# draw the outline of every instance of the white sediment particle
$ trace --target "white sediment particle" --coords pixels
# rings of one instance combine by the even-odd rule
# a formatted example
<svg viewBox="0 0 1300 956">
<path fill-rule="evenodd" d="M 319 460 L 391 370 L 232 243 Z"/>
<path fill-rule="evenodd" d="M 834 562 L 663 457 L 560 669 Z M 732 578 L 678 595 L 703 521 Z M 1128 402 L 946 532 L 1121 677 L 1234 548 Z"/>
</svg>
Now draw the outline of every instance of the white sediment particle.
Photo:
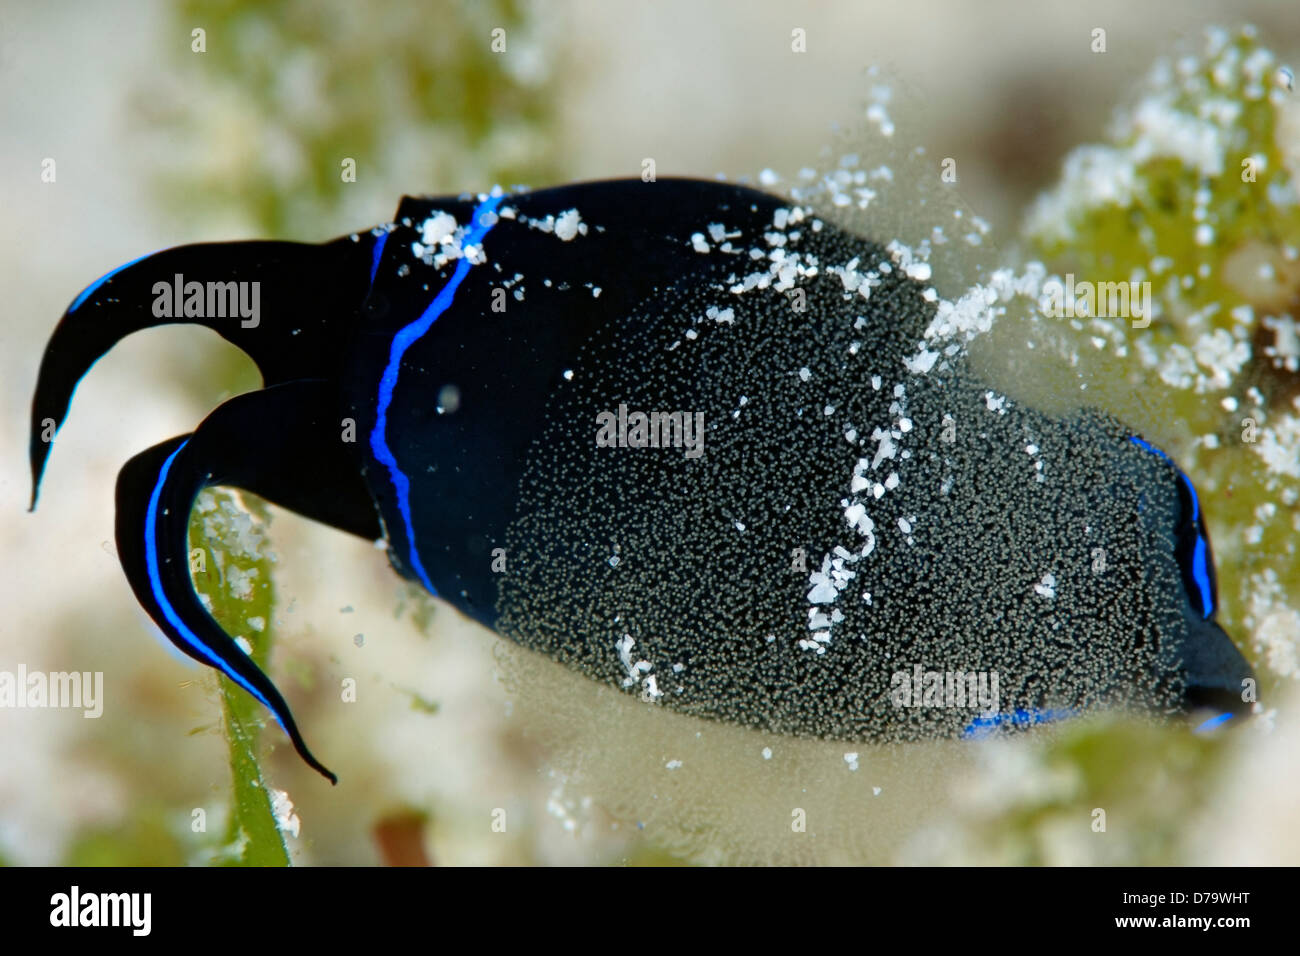
<svg viewBox="0 0 1300 956">
<path fill-rule="evenodd" d="M 1043 598 L 1052 599 L 1056 597 L 1056 580 L 1053 574 L 1049 573 L 1045 573 L 1040 582 L 1034 585 L 1034 592 Z"/>
<path fill-rule="evenodd" d="M 918 345 L 919 355 L 909 357 L 904 359 L 904 364 L 908 371 L 915 375 L 926 374 L 933 368 L 936 362 L 940 357 L 940 353 L 926 348 L 924 342 Z"/>
<path fill-rule="evenodd" d="M 768 760 L 772 759 L 773 753 L 771 748 L 766 746 L 762 749 L 761 754 L 764 760 Z"/>
<path fill-rule="evenodd" d="M 870 461 L 866 459 L 859 459 L 856 463 L 850 485 L 850 491 L 855 494 L 866 489 L 870 483 L 864 476 L 866 469 L 870 467 Z"/>
<path fill-rule="evenodd" d="M 269 788 L 268 793 L 271 798 L 272 810 L 277 826 L 282 832 L 289 834 L 296 838 L 299 837 L 301 824 L 300 819 L 294 811 L 294 806 L 287 791 Z"/>
<path fill-rule="evenodd" d="M 995 315 L 992 306 L 997 302 L 998 296 L 996 290 L 980 285 L 971 288 L 955 302 L 943 299 L 938 302 L 935 314 L 924 334 L 926 340 L 942 342 L 953 339 L 967 341 L 992 328 Z"/>
<path fill-rule="evenodd" d="M 1162 381 L 1175 388 L 1188 389 L 1194 385 L 1197 375 L 1196 362 L 1191 349 L 1179 343 L 1172 343 L 1161 352 L 1146 338 L 1139 338 L 1136 343 L 1139 356 L 1145 365 L 1156 368 Z"/>
<path fill-rule="evenodd" d="M 777 291 L 786 291 L 795 287 L 799 279 L 812 278 L 819 274 L 819 266 L 815 256 L 801 253 L 785 248 L 778 247 L 771 250 L 767 257 L 770 263 L 766 272 L 753 272 L 729 287 L 732 294 L 742 294 L 756 288 L 761 289 L 773 288 Z"/>
<path fill-rule="evenodd" d="M 1260 429 L 1257 442 L 1250 445 L 1266 465 L 1270 472 L 1294 478 L 1300 478 L 1300 417 L 1294 414 L 1282 414 L 1276 422 Z M 1293 400 L 1293 405 L 1300 412 L 1300 398 Z"/>
<path fill-rule="evenodd" d="M 442 211 L 436 211 L 424 221 L 421 227 L 421 243 L 425 246 L 444 245 L 450 243 L 456 232 L 458 227 L 457 219 L 450 214 Z"/>
<path fill-rule="evenodd" d="M 878 443 L 877 450 L 871 464 L 871 469 L 875 470 L 884 459 L 893 459 L 897 456 L 898 447 L 895 443 L 891 432 L 877 427 L 873 431 L 870 439 Z"/>
<path fill-rule="evenodd" d="M 986 406 L 989 411 L 995 411 L 1002 415 L 1007 414 L 1006 403 L 1006 396 L 1000 396 L 990 390 L 985 392 L 984 399 Z"/>
<path fill-rule="evenodd" d="M 1251 575 L 1249 610 L 1244 622 L 1251 631 L 1255 651 L 1264 658 L 1272 671 L 1286 677 L 1300 677 L 1300 655 L 1297 648 L 1297 639 L 1300 634 L 1300 612 L 1287 603 L 1287 595 L 1280 583 L 1275 569 L 1269 568 Z"/>
<path fill-rule="evenodd" d="M 253 594 L 254 583 L 259 574 L 258 568 L 254 567 L 245 570 L 235 566 L 230 566 L 226 576 L 227 589 L 231 596 L 241 600 L 250 600 Z"/>
<path fill-rule="evenodd" d="M 1145 97 L 1138 105 L 1131 118 L 1122 117 L 1119 126 L 1120 138 L 1133 138 L 1129 150 L 1133 162 L 1139 165 L 1156 158 L 1173 158 L 1210 179 L 1222 175 L 1227 141 L 1225 132 L 1217 123 L 1204 120 L 1184 112 L 1175 105 L 1173 91 L 1162 91 Z M 1220 115 L 1231 124 L 1236 115 Z"/>
<path fill-rule="evenodd" d="M 654 666 L 650 661 L 644 659 L 633 661 L 632 652 L 636 642 L 628 633 L 615 643 L 620 660 L 628 674 L 622 681 L 623 688 L 631 688 L 639 683 L 642 688 L 642 699 L 652 703 L 663 695 L 657 686 L 657 680 L 651 672 Z"/>
<path fill-rule="evenodd" d="M 627 670 L 631 675 L 634 671 L 632 663 L 632 648 L 638 644 L 629 633 L 625 633 L 614 645 L 619 651 L 619 659 L 623 664 L 624 670 Z"/>
<path fill-rule="evenodd" d="M 1224 329 L 1216 329 L 1200 336 L 1194 346 L 1192 354 L 1197 364 L 1208 370 L 1209 375 L 1199 375 L 1196 385 L 1197 393 L 1210 389 L 1220 390 L 1228 387 L 1234 377 L 1251 357 L 1250 343 L 1236 339 Z"/>
<path fill-rule="evenodd" d="M 235 638 L 235 642 L 244 653 L 251 656 L 253 652 L 252 644 L 242 635 Z"/>
<path fill-rule="evenodd" d="M 696 232 L 691 235 L 691 240 L 694 251 L 698 253 L 705 254 L 710 253 L 710 246 L 702 233 Z"/>
<path fill-rule="evenodd" d="M 859 768 L 859 752 L 849 752 L 844 753 L 843 758 L 850 771 L 857 771 Z"/>
<path fill-rule="evenodd" d="M 1089 145 L 1075 150 L 1067 158 L 1060 186 L 1039 198 L 1029 217 L 1028 232 L 1046 239 L 1070 239 L 1074 224 L 1088 211 L 1108 204 L 1127 206 L 1137 191 L 1137 170 L 1143 163 L 1160 158 L 1174 159 L 1206 180 L 1223 175 L 1228 147 L 1235 132 L 1242 104 L 1233 96 L 1206 96 L 1201 89 L 1191 99 L 1197 104 L 1194 113 L 1182 105 L 1180 84 L 1191 90 L 1205 61 L 1186 56 L 1176 65 L 1181 78 L 1176 78 L 1167 61 L 1158 61 L 1148 79 L 1149 92 L 1134 107 L 1119 114 L 1114 131 L 1122 146 Z M 1236 48 L 1232 48 L 1211 68 L 1217 84 L 1226 89 L 1238 67 Z M 1247 71 L 1247 99 L 1263 96 L 1263 76 Z M 1262 50 L 1246 60 L 1252 72 L 1271 57 Z M 1206 52 L 1213 58 L 1212 46 Z"/>
<path fill-rule="evenodd" d="M 892 123 L 884 106 L 879 103 L 873 103 L 867 108 L 866 115 L 869 120 L 877 125 L 882 135 L 891 138 L 895 130 L 894 124 Z"/>
<path fill-rule="evenodd" d="M 1127 206 L 1136 191 L 1137 171 L 1130 150 L 1098 145 L 1085 145 L 1075 149 L 1067 156 L 1059 186 L 1039 196 L 1034 203 L 1027 220 L 1027 231 L 1048 240 L 1069 240 L 1073 235 L 1073 223 L 1089 210 L 1108 205 Z"/>
<path fill-rule="evenodd" d="M 673 759 L 666 762 L 665 767 L 666 769 L 671 770 L 679 769 L 683 764 L 680 759 Z"/>
<path fill-rule="evenodd" d="M 824 556 L 820 570 L 811 573 L 809 579 L 811 587 L 807 599 L 810 605 L 808 627 L 811 634 L 809 638 L 802 638 L 797 641 L 797 647 L 823 655 L 831 639 L 832 627 L 845 619 L 843 612 L 837 608 L 831 608 L 828 616 L 824 607 L 834 603 L 857 573 L 847 566 L 870 552 L 870 548 L 866 548 L 859 554 L 854 554 L 843 547 L 837 547 L 832 553 Z M 862 512 L 851 506 L 845 511 L 852 514 L 851 524 L 868 527 L 866 533 L 870 535 L 871 521 Z"/>
<path fill-rule="evenodd" d="M 570 799 L 564 799 L 564 784 L 562 783 L 554 788 L 548 797 L 546 805 L 547 812 L 561 822 L 562 828 L 567 832 L 576 832 L 579 827 L 579 821 L 571 812 L 576 809 L 574 802 Z"/>
<path fill-rule="evenodd" d="M 474 265 L 486 263 L 486 256 L 480 244 L 462 245 L 469 228 L 458 223 L 454 216 L 443 211 L 434 211 L 421 225 L 421 240 L 412 244 L 412 252 L 426 264 L 439 269 L 448 263 L 464 258 Z M 522 298 L 522 290 L 516 290 L 516 298 Z"/>
<path fill-rule="evenodd" d="M 555 235 L 563 241 L 571 241 L 580 234 L 586 235 L 587 231 L 586 224 L 581 221 L 580 215 L 577 209 L 570 209 L 560 214 L 555 223 Z"/>
<path fill-rule="evenodd" d="M 1265 347 L 1265 354 L 1271 358 L 1275 367 L 1284 368 L 1290 372 L 1300 371 L 1300 328 L 1290 315 L 1267 316 L 1262 319 L 1262 325 L 1274 333 L 1274 343 Z"/>
</svg>

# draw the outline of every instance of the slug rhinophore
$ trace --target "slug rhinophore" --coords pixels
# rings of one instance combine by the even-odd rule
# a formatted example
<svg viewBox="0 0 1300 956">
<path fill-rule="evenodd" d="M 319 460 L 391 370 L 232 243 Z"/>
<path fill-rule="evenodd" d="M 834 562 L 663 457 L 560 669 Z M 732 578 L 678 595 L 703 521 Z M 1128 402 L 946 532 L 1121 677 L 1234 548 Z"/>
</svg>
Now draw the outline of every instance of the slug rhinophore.
<svg viewBox="0 0 1300 956">
<path fill-rule="evenodd" d="M 180 650 L 224 672 L 273 711 L 305 761 L 334 778 L 309 752 L 277 688 L 202 607 L 188 574 L 186 531 L 194 496 L 206 485 L 231 484 L 352 534 L 385 539 L 394 568 L 505 637 L 662 707 L 775 732 L 868 741 L 901 741 L 982 733 L 1110 706 L 1239 714 L 1248 665 L 1216 622 L 1215 573 L 1200 503 L 1190 480 L 1164 453 L 1114 417 L 1085 409 L 1052 415 L 989 386 L 968 364 L 965 341 L 988 323 L 996 289 L 949 303 L 932 289 L 929 263 L 842 228 L 801 203 L 719 181 L 594 182 L 518 194 L 403 199 L 393 223 L 319 245 L 264 241 L 169 248 L 110 273 L 77 296 L 57 327 L 43 357 L 32 410 L 33 507 L 48 452 L 49 423 L 62 424 L 76 383 L 98 358 L 129 332 L 177 321 L 208 326 L 254 358 L 266 387 L 223 403 L 194 430 L 133 457 L 118 477 L 117 543 L 122 565 L 143 607 Z"/>
</svg>

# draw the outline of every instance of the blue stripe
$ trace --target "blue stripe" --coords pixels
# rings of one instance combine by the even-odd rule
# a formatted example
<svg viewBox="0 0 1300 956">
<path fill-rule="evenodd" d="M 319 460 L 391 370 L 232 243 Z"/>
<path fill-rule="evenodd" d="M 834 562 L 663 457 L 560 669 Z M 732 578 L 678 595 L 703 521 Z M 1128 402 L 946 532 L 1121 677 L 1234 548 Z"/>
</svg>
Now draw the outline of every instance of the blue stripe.
<svg viewBox="0 0 1300 956">
<path fill-rule="evenodd" d="M 241 675 L 234 671 L 221 656 L 207 645 L 185 625 L 164 594 L 161 581 L 156 547 L 157 517 L 159 499 L 174 459 L 187 444 L 188 440 L 181 443 L 164 462 L 150 497 L 146 517 L 145 534 L 146 564 L 150 584 L 155 600 L 166 618 L 180 637 L 213 665 L 246 690 L 267 707 L 283 727 L 283 721 L 268 700 Z"/>
<path fill-rule="evenodd" d="M 1193 504 L 1193 513 L 1192 520 L 1195 521 L 1199 520 L 1199 501 L 1194 487 L 1185 474 L 1180 471 L 1179 474 L 1181 479 L 1188 490 L 1191 496 Z"/>
<path fill-rule="evenodd" d="M 373 287 L 373 283 L 379 266 L 383 250 L 389 234 L 386 229 L 378 238 L 373 248 L 373 255 L 372 264 L 369 281 L 370 287 Z"/>
<path fill-rule="evenodd" d="M 1213 612 L 1214 608 L 1213 598 L 1209 585 L 1206 557 L 1206 546 L 1204 538 L 1198 536 L 1193 557 L 1193 575 L 1200 590 L 1202 602 L 1204 609 L 1203 618 L 1208 619 Z"/>
<path fill-rule="evenodd" d="M 410 565 L 430 594 L 437 593 L 428 576 L 417 553 L 409 500 L 410 482 L 399 466 L 386 441 L 387 415 L 398 379 L 401 361 L 407 350 L 426 333 L 437 318 L 450 307 L 457 289 L 472 267 L 470 261 L 462 255 L 451 278 L 417 320 L 399 331 L 392 342 L 389 361 L 380 380 L 376 423 L 371 435 L 371 448 L 376 459 L 387 466 L 397 496 L 398 506 L 404 521 Z M 480 243 L 495 221 L 485 223 L 483 219 L 493 212 L 504 196 L 489 196 L 472 212 L 471 227 L 462 240 L 462 249 Z"/>
<path fill-rule="evenodd" d="M 1142 439 L 1136 436 L 1130 436 L 1131 441 L 1144 449 L 1156 455 L 1172 464 L 1172 461 L 1167 454 L 1160 449 L 1148 443 Z"/>
<path fill-rule="evenodd" d="M 1067 719 L 1075 716 L 1074 710 L 1041 710 L 1036 709 L 1018 709 L 1012 712 L 1002 712 L 989 716 L 976 717 L 964 730 L 962 736 L 968 739 L 986 736 L 999 726 L 1008 725 L 1016 726 L 1046 723 Z"/>
<path fill-rule="evenodd" d="M 1018 726 L 1052 722 L 1072 717 L 1076 714 L 1071 710 L 1029 710 L 1019 709 L 1010 713 L 1003 712 L 989 717 L 977 717 L 964 729 L 962 737 L 969 739 L 987 736 L 996 728 L 1003 725 Z M 1224 712 L 1208 719 L 1194 729 L 1194 733 L 1205 733 L 1220 727 L 1233 717 L 1232 712 Z"/>
<path fill-rule="evenodd" d="M 1197 541 L 1194 547 L 1192 573 L 1200 591 L 1204 612 L 1203 617 L 1208 619 L 1214 611 L 1214 601 L 1209 579 L 1207 564 L 1207 548 L 1205 538 L 1198 533 Z M 1199 501 L 1194 486 L 1181 471 L 1180 476 L 1191 495 L 1193 506 L 1193 522 L 1199 522 Z"/>
<path fill-rule="evenodd" d="M 69 308 L 68 313 L 75 311 L 98 289 L 115 275 L 148 257 L 151 253 L 124 264 L 108 272 L 82 291 Z"/>
<path fill-rule="evenodd" d="M 1205 537 L 1198 532 L 1192 558 L 1192 574 L 1201 596 L 1204 619 L 1209 619 L 1215 610 L 1207 563 L 1207 547 Z M 1179 479 L 1190 493 L 1193 505 L 1192 521 L 1194 526 L 1199 522 L 1199 500 L 1193 484 L 1183 471 L 1174 465 Z M 1173 464 L 1172 460 L 1164 452 L 1135 436 L 1130 436 L 1131 441 L 1150 452 Z"/>
<path fill-rule="evenodd" d="M 1225 712 L 1206 720 L 1193 731 L 1195 733 L 1205 733 L 1215 729 L 1225 723 L 1233 717 L 1232 712 Z"/>
</svg>

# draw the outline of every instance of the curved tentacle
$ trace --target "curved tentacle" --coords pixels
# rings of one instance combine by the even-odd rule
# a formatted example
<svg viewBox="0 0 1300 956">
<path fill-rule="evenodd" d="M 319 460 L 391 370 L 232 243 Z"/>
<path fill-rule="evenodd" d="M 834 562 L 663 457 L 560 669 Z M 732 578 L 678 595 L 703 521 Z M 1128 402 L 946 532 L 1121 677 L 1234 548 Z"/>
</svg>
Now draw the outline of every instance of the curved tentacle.
<svg viewBox="0 0 1300 956">
<path fill-rule="evenodd" d="M 369 521 L 376 522 L 372 503 L 346 494 L 321 498 L 312 489 L 313 481 L 299 481 L 303 494 L 293 494 L 291 478 L 323 477 L 313 466 L 338 466 L 328 452 L 330 445 L 309 449 L 320 437 L 314 433 L 313 414 L 300 414 L 328 398 L 324 382 L 297 382 L 237 397 L 218 408 L 192 435 L 170 439 L 132 458 L 120 471 L 117 486 L 116 535 L 120 561 L 138 600 L 170 640 L 186 654 L 221 671 L 272 711 L 303 760 L 333 783 L 338 779 L 309 751 L 283 697 L 271 681 L 210 615 L 195 593 L 189 571 L 187 540 L 188 517 L 199 490 L 214 484 L 230 484 L 263 494 L 303 513 L 351 531 L 368 534 L 364 508 L 369 507 Z M 267 428 L 268 422 L 278 422 L 280 429 Z M 330 485 L 332 475 L 319 484 Z"/>
<path fill-rule="evenodd" d="M 29 454 L 32 477 L 31 510 L 35 506 L 54 431 L 62 425 L 78 383 L 94 363 L 122 339 L 136 331 L 174 323 L 199 324 L 211 329 L 251 356 L 267 385 L 334 374 L 338 370 L 338 331 L 367 296 L 376 253 L 385 237 L 366 234 L 321 244 L 266 241 L 197 244 L 168 249 L 121 266 L 90 285 L 71 304 L 53 332 L 43 355 L 32 405 Z M 202 291 L 196 298 L 190 293 L 198 284 Z"/>
</svg>

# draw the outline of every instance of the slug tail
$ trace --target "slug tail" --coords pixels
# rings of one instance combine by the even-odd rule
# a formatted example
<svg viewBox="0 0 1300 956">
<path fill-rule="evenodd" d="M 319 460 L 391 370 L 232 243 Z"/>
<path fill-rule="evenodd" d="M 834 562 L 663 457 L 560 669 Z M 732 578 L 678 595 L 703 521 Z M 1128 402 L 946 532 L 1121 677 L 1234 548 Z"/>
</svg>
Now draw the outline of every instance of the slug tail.
<svg viewBox="0 0 1300 956">
<path fill-rule="evenodd" d="M 120 562 L 137 598 L 164 634 L 183 652 L 202 663 L 217 668 L 271 711 L 304 761 L 333 784 L 338 777 L 316 759 L 307 746 L 285 700 L 268 677 L 210 615 L 195 593 L 189 570 L 187 532 L 189 515 L 197 493 L 213 481 L 200 437 L 182 436 L 161 443 L 131 459 L 119 473 L 116 492 L 116 536 Z"/>
</svg>

